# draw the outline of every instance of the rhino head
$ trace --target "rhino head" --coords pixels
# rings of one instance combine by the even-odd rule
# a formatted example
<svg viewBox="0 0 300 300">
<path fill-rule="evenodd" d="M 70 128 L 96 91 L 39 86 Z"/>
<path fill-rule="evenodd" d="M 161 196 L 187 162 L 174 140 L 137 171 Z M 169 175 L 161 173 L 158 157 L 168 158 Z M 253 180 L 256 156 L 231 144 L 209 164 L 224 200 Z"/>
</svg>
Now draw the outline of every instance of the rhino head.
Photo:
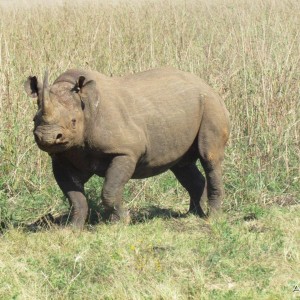
<svg viewBox="0 0 300 300">
<path fill-rule="evenodd" d="M 48 74 L 46 71 L 43 82 L 38 81 L 37 76 L 30 76 L 24 84 L 25 90 L 30 97 L 37 98 L 37 103 L 38 109 L 36 114 L 33 119 L 34 123 L 34 127 L 33 132 L 36 143 L 40 149 L 51 154 L 54 153 L 62 152 L 72 147 L 80 147 L 84 142 L 84 106 L 82 94 L 83 94 L 85 85 L 84 84 L 85 78 L 81 75 L 75 84 L 64 81 L 56 83 L 49 87 L 48 80 Z"/>
</svg>

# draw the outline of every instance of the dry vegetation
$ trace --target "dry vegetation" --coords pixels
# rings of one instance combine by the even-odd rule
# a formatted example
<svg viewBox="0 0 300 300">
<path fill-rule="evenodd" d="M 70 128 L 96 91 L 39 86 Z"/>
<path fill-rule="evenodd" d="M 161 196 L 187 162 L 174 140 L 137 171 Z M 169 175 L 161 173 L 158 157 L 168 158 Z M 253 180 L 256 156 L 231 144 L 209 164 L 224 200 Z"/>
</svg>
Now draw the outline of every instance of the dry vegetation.
<svg viewBox="0 0 300 300">
<path fill-rule="evenodd" d="M 0 248 L 4 253 L 0 259 L 0 294 L 2 299 L 194 299 L 287 299 L 293 296 L 293 285 L 300 284 L 299 262 L 300 220 L 299 214 L 300 168 L 300 2 L 296 0 L 260 0 L 144 1 L 55 1 L 48 5 L 41 1 L 0 1 L 0 220 L 3 227 L 12 227 L 0 237 Z M 226 214 L 223 220 L 210 224 L 192 217 L 186 219 L 158 218 L 174 211 L 184 212 L 188 205 L 188 197 L 169 173 L 156 178 L 131 182 L 127 188 L 125 198 L 136 217 L 137 224 L 124 228 L 116 226 L 100 225 L 92 227 L 93 231 L 76 234 L 68 230 L 54 229 L 33 234 L 20 229 L 20 224 L 29 223 L 48 213 L 57 214 L 67 210 L 52 177 L 49 158 L 35 146 L 31 132 L 35 103 L 27 98 L 23 90 L 23 83 L 28 75 L 42 75 L 47 67 L 52 80 L 67 69 L 72 67 L 94 69 L 106 74 L 116 76 L 164 65 L 171 65 L 196 74 L 203 78 L 221 94 L 231 114 L 232 132 L 224 166 L 224 177 L 227 196 L 224 202 Z M 87 188 L 92 207 L 97 205 L 101 187 L 98 179 L 92 179 Z"/>
</svg>

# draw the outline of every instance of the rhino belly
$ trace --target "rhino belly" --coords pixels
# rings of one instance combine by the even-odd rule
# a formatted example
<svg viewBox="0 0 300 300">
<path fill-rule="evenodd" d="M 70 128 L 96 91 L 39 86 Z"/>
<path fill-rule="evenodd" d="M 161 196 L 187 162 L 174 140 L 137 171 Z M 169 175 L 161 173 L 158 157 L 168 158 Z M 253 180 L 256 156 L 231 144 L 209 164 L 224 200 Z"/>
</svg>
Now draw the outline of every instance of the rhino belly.
<svg viewBox="0 0 300 300">
<path fill-rule="evenodd" d="M 146 151 L 137 164 L 136 170 L 133 176 L 135 178 L 143 178 L 153 176 L 161 173 L 169 169 L 173 166 L 180 162 L 195 160 L 195 157 L 199 157 L 197 143 L 197 138 L 201 121 L 201 110 L 197 107 L 194 106 L 187 109 L 182 113 L 183 110 L 178 110 L 174 109 L 166 113 L 160 113 L 161 118 L 154 119 L 148 122 L 147 130 L 146 134 L 147 138 L 146 147 Z"/>
<path fill-rule="evenodd" d="M 154 149 L 157 151 L 148 152 L 141 158 L 137 164 L 136 169 L 132 177 L 132 178 L 137 179 L 145 178 L 157 175 L 162 173 L 168 170 L 174 166 L 178 164 L 183 165 L 196 161 L 199 156 L 199 153 L 197 145 L 197 138 L 195 138 L 184 146 L 179 148 L 174 145 L 174 147 L 166 147 L 166 145 L 163 145 L 157 149 Z"/>
</svg>

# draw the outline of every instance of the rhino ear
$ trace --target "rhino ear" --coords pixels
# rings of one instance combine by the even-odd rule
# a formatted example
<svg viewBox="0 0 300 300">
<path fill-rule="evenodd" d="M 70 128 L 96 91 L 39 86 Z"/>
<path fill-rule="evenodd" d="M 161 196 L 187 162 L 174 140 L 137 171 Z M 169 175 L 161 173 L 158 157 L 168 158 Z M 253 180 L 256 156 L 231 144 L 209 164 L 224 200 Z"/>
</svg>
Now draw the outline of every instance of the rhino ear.
<svg viewBox="0 0 300 300">
<path fill-rule="evenodd" d="M 84 83 L 86 79 L 84 76 L 80 76 L 78 79 L 77 83 L 78 85 L 79 90 L 81 90 L 83 87 Z"/>
<path fill-rule="evenodd" d="M 79 76 L 79 77 L 76 83 L 75 88 L 77 92 L 81 92 L 82 93 L 89 88 L 90 88 L 95 85 L 95 81 L 93 80 L 86 81 L 86 80 L 85 76 Z"/>
<path fill-rule="evenodd" d="M 36 76 L 29 76 L 27 80 L 25 81 L 24 86 L 26 92 L 28 96 L 32 97 L 33 98 L 37 98 L 39 93 L 40 88 L 39 85 L 38 81 Z"/>
<path fill-rule="evenodd" d="M 95 89 L 96 83 L 94 80 L 90 80 L 86 82 L 86 78 L 84 76 L 80 76 L 77 81 L 73 89 L 73 91 L 74 91 L 80 95 L 81 102 L 81 106 L 84 111 L 85 106 L 85 102 L 86 102 L 91 98 L 95 96 L 96 91 Z"/>
<path fill-rule="evenodd" d="M 79 93 L 83 94 L 84 92 L 84 90 L 86 90 L 88 86 L 93 85 L 95 85 L 95 81 L 93 80 L 86 81 L 86 80 L 85 76 L 79 76 L 78 80 L 77 80 L 75 85 L 72 90 L 73 91 L 77 92 L 75 93 Z"/>
<path fill-rule="evenodd" d="M 91 93 L 95 93 L 96 82 L 94 80 L 90 80 L 88 81 L 81 87 L 80 92 L 83 94 L 88 94 L 90 95 Z"/>
</svg>

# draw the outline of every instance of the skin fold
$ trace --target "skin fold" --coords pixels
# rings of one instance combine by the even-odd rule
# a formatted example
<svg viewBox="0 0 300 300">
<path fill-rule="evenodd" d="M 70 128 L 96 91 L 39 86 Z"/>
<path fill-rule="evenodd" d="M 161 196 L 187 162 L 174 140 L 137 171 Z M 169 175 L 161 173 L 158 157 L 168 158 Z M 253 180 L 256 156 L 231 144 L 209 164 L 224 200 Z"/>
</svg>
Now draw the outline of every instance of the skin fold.
<svg viewBox="0 0 300 300">
<path fill-rule="evenodd" d="M 49 86 L 47 73 L 42 83 L 34 76 L 30 76 L 25 83 L 25 90 L 30 97 L 37 98 L 38 109 L 34 119 L 34 128 L 33 133 L 37 144 L 41 150 L 48 152 L 52 159 L 53 173 L 59 186 L 68 199 L 72 208 L 72 224 L 80 228 L 84 227 L 88 212 L 88 206 L 84 192 L 84 184 L 94 175 L 105 177 L 101 198 L 106 210 L 105 216 L 114 222 L 120 220 L 126 223 L 130 220 L 129 213 L 122 203 L 122 196 L 125 184 L 131 179 L 147 178 L 171 170 L 190 196 L 190 204 L 189 211 L 203 217 L 220 211 L 223 194 L 221 167 L 224 156 L 224 149 L 230 133 L 229 115 L 222 100 L 208 85 L 195 75 L 170 68 L 161 68 L 121 77 L 107 77 L 97 72 L 75 69 L 66 71 L 56 79 L 53 85 Z M 208 214 L 203 211 L 203 201 L 207 194 L 208 201 Z M 206 174 L 202 175 L 196 165 L 198 158 Z"/>
</svg>

